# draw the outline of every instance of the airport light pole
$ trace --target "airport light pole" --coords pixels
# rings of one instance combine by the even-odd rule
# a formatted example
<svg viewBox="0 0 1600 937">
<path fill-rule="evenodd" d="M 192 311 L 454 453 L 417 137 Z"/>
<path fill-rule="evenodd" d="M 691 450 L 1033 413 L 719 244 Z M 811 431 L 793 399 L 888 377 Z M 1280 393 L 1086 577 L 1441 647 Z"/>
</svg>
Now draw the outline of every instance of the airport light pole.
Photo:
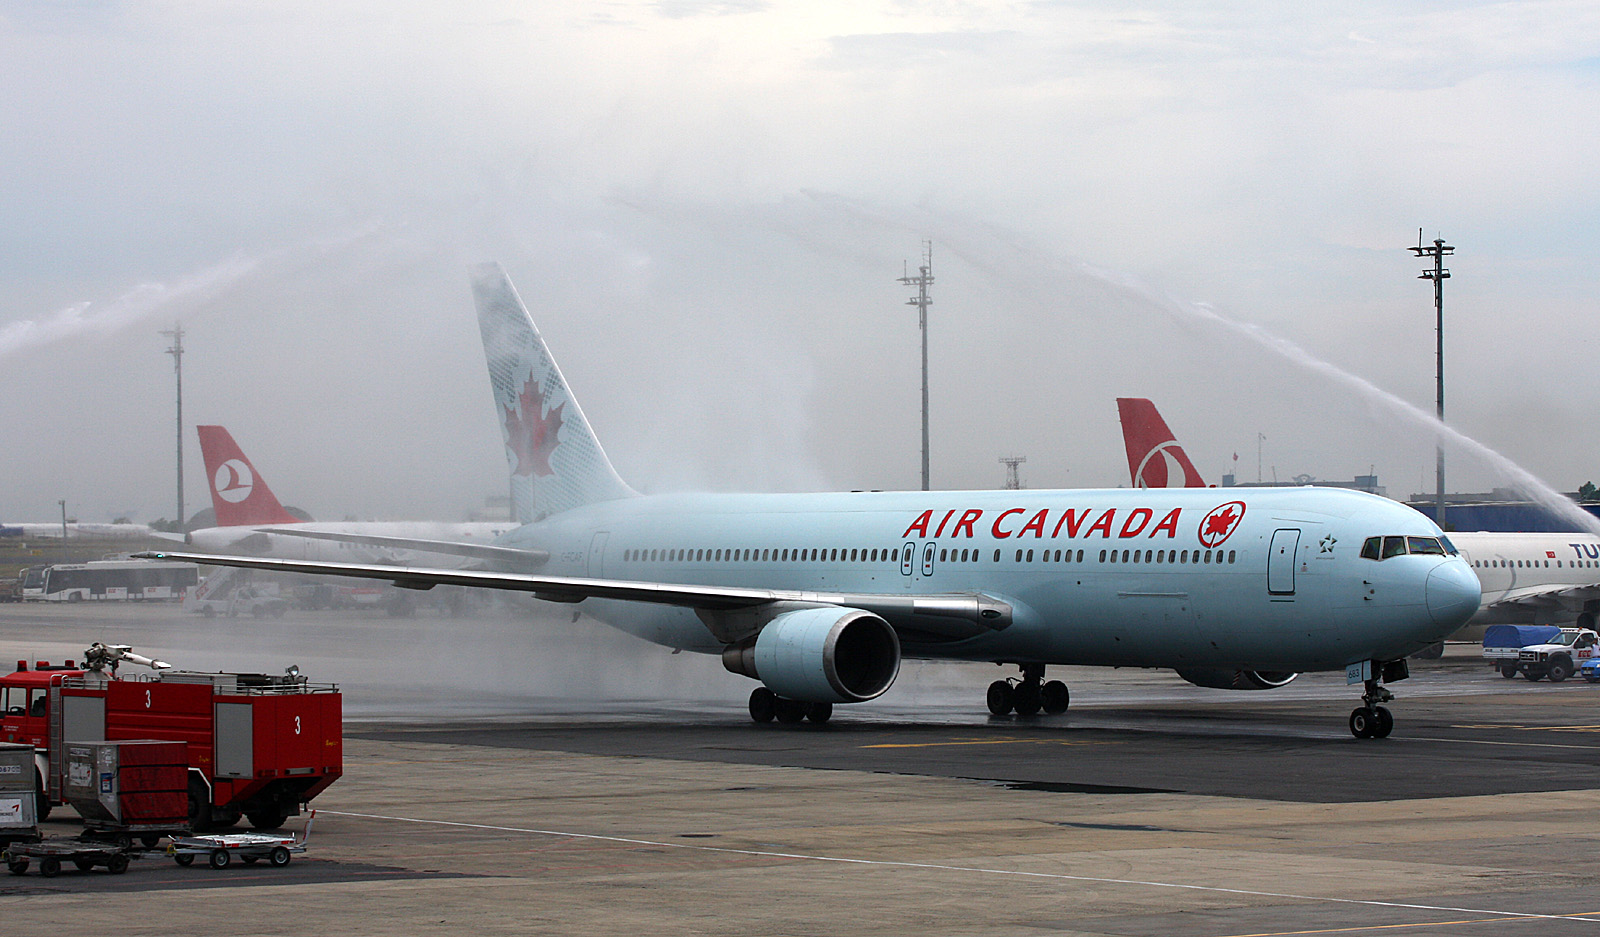
<svg viewBox="0 0 1600 937">
<path fill-rule="evenodd" d="M 921 391 L 922 413 L 921 436 L 921 490 L 930 491 L 929 429 L 928 307 L 932 301 L 928 294 L 928 288 L 934 281 L 932 273 L 931 244 L 930 240 L 924 242 L 924 259 L 917 276 L 904 275 L 898 282 L 917 286 L 919 294 L 907 301 L 907 305 L 917 306 L 919 310 L 919 324 L 921 335 L 922 384 Z"/>
<path fill-rule="evenodd" d="M 177 532 L 187 533 L 184 500 L 183 467 L 183 432 L 181 362 L 184 351 L 182 343 L 183 331 L 180 324 L 175 322 L 173 330 L 161 330 L 161 334 L 172 337 L 172 345 L 165 351 L 174 357 L 176 381 L 176 522 L 178 526 Z"/>
<path fill-rule="evenodd" d="M 1422 242 L 1422 229 L 1419 228 L 1419 244 L 1409 249 L 1419 258 L 1432 257 L 1434 262 L 1432 270 L 1425 269 L 1419 278 L 1432 280 L 1434 285 L 1436 316 L 1436 414 L 1441 424 L 1444 419 L 1444 353 L 1443 330 L 1443 280 L 1451 277 L 1450 271 L 1442 266 L 1443 257 L 1453 254 L 1454 248 L 1437 237 L 1430 246 Z M 1445 476 L 1443 447 L 1441 440 L 1436 446 L 1436 522 L 1442 530 L 1445 524 Z"/>
</svg>

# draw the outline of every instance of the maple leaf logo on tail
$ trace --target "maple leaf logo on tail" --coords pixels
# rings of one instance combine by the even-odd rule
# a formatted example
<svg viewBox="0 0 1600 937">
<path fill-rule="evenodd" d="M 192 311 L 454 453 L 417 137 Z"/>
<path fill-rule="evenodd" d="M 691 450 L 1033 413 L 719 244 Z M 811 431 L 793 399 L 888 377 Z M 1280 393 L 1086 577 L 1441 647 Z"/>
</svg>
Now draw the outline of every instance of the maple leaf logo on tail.
<svg viewBox="0 0 1600 937">
<path fill-rule="evenodd" d="M 507 406 L 503 412 L 508 446 L 518 461 L 513 474 L 519 476 L 549 476 L 554 474 L 549 461 L 551 454 L 559 443 L 559 435 L 565 403 L 557 405 L 545 413 L 543 394 L 538 382 L 530 375 L 516 401 L 517 407 Z"/>
</svg>

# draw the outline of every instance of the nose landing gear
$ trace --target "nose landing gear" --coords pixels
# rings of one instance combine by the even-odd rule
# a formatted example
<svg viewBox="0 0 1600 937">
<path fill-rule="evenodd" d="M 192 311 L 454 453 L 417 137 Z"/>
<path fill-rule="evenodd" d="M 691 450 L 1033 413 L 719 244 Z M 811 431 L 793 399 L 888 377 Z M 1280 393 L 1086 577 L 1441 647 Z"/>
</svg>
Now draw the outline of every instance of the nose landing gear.
<svg viewBox="0 0 1600 937">
<path fill-rule="evenodd" d="M 1394 718 L 1389 709 L 1381 704 L 1394 701 L 1394 694 L 1381 685 L 1381 681 L 1394 681 L 1407 678 L 1410 674 L 1405 660 L 1384 662 L 1370 661 L 1351 666 L 1347 672 L 1354 683 L 1358 678 L 1363 684 L 1362 705 L 1351 712 L 1349 719 L 1350 732 L 1358 739 L 1381 739 L 1389 736 L 1394 726 Z"/>
<path fill-rule="evenodd" d="M 1070 706 L 1070 691 L 1062 681 L 1043 681 L 1045 666 L 1041 664 L 1020 664 L 1021 680 L 1004 679 L 993 682 L 988 689 L 986 700 L 988 709 L 993 715 L 1002 716 L 1014 711 L 1020 716 L 1032 716 L 1041 711 L 1053 715 L 1065 712 Z"/>
</svg>

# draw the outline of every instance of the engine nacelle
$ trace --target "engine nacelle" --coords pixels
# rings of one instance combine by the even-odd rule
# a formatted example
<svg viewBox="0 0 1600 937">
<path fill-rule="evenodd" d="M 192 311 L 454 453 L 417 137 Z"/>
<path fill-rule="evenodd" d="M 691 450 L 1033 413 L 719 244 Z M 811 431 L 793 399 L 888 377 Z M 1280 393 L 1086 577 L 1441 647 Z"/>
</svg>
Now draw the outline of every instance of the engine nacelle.
<svg viewBox="0 0 1600 937">
<path fill-rule="evenodd" d="M 822 607 L 783 612 L 767 624 L 753 640 L 726 647 L 721 658 L 727 670 L 760 680 L 779 697 L 806 702 L 829 703 L 854 703 L 874 699 L 888 690 L 897 676 L 902 653 L 896 632 L 883 618 L 858 608 Z"/>
<path fill-rule="evenodd" d="M 1262 690 L 1279 688 L 1293 681 L 1300 674 L 1293 672 L 1275 672 L 1240 670 L 1212 670 L 1178 669 L 1177 674 L 1191 684 L 1211 688 L 1235 690 Z"/>
</svg>

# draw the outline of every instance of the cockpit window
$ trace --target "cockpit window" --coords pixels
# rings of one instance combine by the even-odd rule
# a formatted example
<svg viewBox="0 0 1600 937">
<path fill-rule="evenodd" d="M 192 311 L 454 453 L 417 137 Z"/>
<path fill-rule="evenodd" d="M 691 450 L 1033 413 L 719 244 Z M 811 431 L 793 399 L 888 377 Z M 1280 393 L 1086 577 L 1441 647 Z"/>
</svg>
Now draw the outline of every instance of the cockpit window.
<svg viewBox="0 0 1600 937">
<path fill-rule="evenodd" d="M 1446 554 L 1454 556 L 1459 555 L 1459 551 L 1453 544 L 1447 536 L 1441 536 L 1439 540 L 1443 547 Z"/>
<path fill-rule="evenodd" d="M 1445 551 L 1437 538 L 1412 536 L 1407 538 L 1410 554 L 1436 555 L 1444 555 Z"/>
<path fill-rule="evenodd" d="M 1406 536 L 1385 536 L 1383 540 L 1381 559 L 1385 559 L 1395 556 L 1407 554 Z"/>
<path fill-rule="evenodd" d="M 1364 542 L 1360 554 L 1361 558 L 1376 560 L 1380 559 L 1380 554 L 1382 542 L 1382 537 L 1369 537 Z"/>
</svg>

